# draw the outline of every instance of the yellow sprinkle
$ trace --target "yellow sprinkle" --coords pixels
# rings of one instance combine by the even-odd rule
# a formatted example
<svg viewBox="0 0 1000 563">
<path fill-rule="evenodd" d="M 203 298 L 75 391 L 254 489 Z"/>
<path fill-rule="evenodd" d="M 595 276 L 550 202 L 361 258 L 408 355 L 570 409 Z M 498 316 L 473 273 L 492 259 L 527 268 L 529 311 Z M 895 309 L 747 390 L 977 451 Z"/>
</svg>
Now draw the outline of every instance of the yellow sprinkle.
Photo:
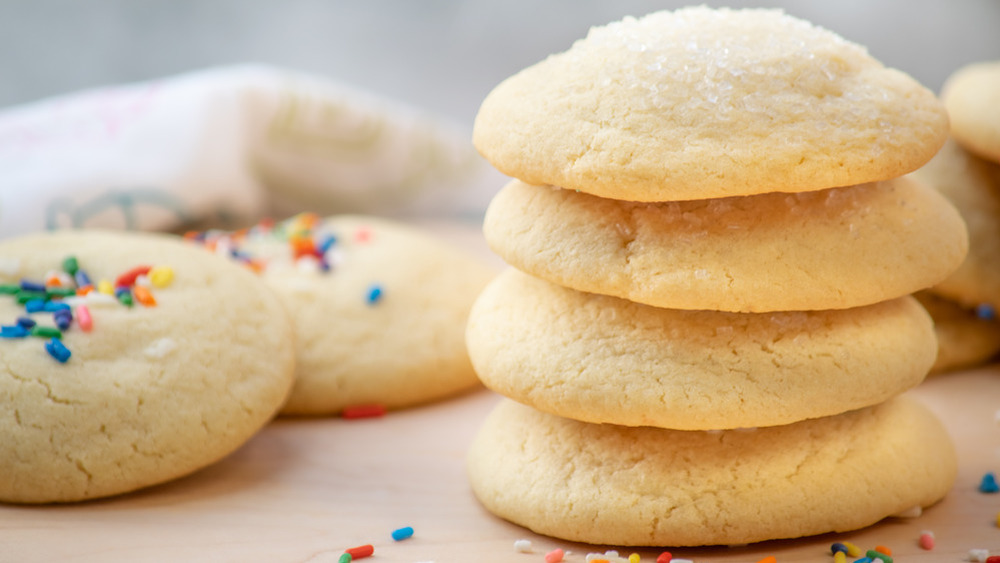
<svg viewBox="0 0 1000 563">
<path fill-rule="evenodd" d="M 839 552 L 839 551 L 834 554 L 834 563 L 846 563 L 846 556 L 844 552 Z"/>
<path fill-rule="evenodd" d="M 996 522 L 998 527 L 1000 527 L 1000 513 L 998 513 L 997 516 Z"/>
<path fill-rule="evenodd" d="M 629 555 L 628 559 L 629 563 L 639 563 L 641 558 L 639 554 L 637 553 L 633 553 Z"/>
<path fill-rule="evenodd" d="M 168 266 L 155 266 L 149 271 L 148 276 L 154 287 L 161 288 L 167 287 L 172 283 L 174 276 L 174 271 Z"/>
<path fill-rule="evenodd" d="M 852 543 L 844 541 L 843 544 L 848 550 L 847 554 L 853 557 L 858 557 L 864 554 L 859 547 Z"/>
<path fill-rule="evenodd" d="M 112 284 L 109 280 L 103 279 L 98 282 L 97 288 L 99 292 L 105 294 L 110 295 L 114 295 L 114 288 Z"/>
</svg>

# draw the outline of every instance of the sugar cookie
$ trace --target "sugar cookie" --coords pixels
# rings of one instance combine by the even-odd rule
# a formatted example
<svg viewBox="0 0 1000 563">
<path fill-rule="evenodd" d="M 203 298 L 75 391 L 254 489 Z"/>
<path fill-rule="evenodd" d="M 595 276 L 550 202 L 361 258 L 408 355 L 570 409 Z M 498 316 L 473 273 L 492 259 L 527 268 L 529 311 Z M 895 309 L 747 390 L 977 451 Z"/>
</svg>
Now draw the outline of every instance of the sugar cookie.
<svg viewBox="0 0 1000 563">
<path fill-rule="evenodd" d="M 499 171 L 532 184 L 557 186 L 605 197 L 635 201 L 672 201 L 756 194 L 770 191 L 799 192 L 885 180 L 912 171 L 931 158 L 948 136 L 948 118 L 936 95 L 904 73 L 883 66 L 862 48 L 828 31 L 775 10 L 735 10 L 696 7 L 632 18 L 595 28 L 565 52 L 551 56 L 503 81 L 484 100 L 474 122 L 474 144 Z"/>
<path fill-rule="evenodd" d="M 972 63 L 960 69 L 947 79 L 942 89 L 941 98 L 950 116 L 952 134 L 961 144 L 981 157 L 1000 164 L 1000 82 L 1000 61 Z"/>
<path fill-rule="evenodd" d="M 982 365 L 1000 356 L 1000 324 L 995 317 L 995 313 L 991 308 L 985 316 L 974 309 L 968 309 L 929 291 L 921 291 L 914 295 L 931 315 L 938 344 L 938 352 L 930 374 L 939 374 Z"/>
<path fill-rule="evenodd" d="M 0 284 L 6 289 L 24 279 L 47 284 L 50 298 L 19 305 L 15 295 L 0 295 L 0 322 L 5 325 L 0 343 L 0 414 L 4 438 L 0 442 L 0 501 L 29 503 L 68 502 L 119 494 L 177 478 L 217 461 L 244 443 L 276 414 L 291 388 L 294 362 L 291 323 L 279 301 L 256 276 L 231 263 L 191 247 L 172 236 L 84 231 L 67 231 L 0 241 Z M 63 313 L 53 312 L 69 304 L 72 318 L 49 356 L 41 338 L 14 336 L 15 327 L 34 323 L 52 330 Z M 76 286 L 95 288 L 85 297 L 50 297 L 68 288 L 71 294 Z M 25 313 L 45 304 L 46 308 L 30 315 Z M 72 255 L 74 265 L 59 267 Z M 118 292 L 117 298 L 102 291 Z"/>
<path fill-rule="evenodd" d="M 929 507 L 950 490 L 957 472 L 956 455 L 945 428 L 924 406 L 905 398 L 897 398 L 876 407 L 788 425 L 751 430 L 700 432 L 590 424 L 543 413 L 505 399 L 488 417 L 469 449 L 467 464 L 472 490 L 488 510 L 503 518 L 548 536 L 597 544 L 659 546 L 727 545 L 858 529 L 914 507 Z"/>
<path fill-rule="evenodd" d="M 577 290 L 605 294 L 664 308 L 754 312 L 850 308 L 892 299 L 938 283 L 959 266 L 966 255 L 968 240 L 960 214 L 939 193 L 905 177 L 884 182 L 798 194 L 767 194 L 702 201 L 646 203 L 611 200 L 569 190 L 530 185 L 514 180 L 496 195 L 485 214 L 484 231 L 489 246 L 508 263 L 528 273 Z"/>
<path fill-rule="evenodd" d="M 204 233 L 201 243 L 215 246 L 258 270 L 292 315 L 296 334 L 296 382 L 282 413 L 292 415 L 331 415 L 356 406 L 376 406 L 391 410 L 447 397 L 479 385 L 464 344 L 465 321 L 474 298 L 496 273 L 492 268 L 416 228 L 393 221 L 367 216 L 339 216 L 323 219 L 305 213 L 275 226 L 260 225 L 243 234 Z"/>
<path fill-rule="evenodd" d="M 698 430 L 778 425 L 842 412 L 876 404 L 921 383 L 934 361 L 937 344 L 930 317 L 914 299 L 907 297 L 849 310 L 749 314 L 663 309 L 564 288 L 510 269 L 495 279 L 479 297 L 470 315 L 467 342 L 474 367 L 485 384 L 498 393 L 543 411 L 588 422 Z"/>
<path fill-rule="evenodd" d="M 930 290 L 970 309 L 985 303 L 1000 311 L 1000 164 L 981 159 L 951 140 L 928 164 L 911 175 L 941 192 L 958 210 L 967 226 L 969 241 L 968 254 L 958 269 Z"/>
</svg>

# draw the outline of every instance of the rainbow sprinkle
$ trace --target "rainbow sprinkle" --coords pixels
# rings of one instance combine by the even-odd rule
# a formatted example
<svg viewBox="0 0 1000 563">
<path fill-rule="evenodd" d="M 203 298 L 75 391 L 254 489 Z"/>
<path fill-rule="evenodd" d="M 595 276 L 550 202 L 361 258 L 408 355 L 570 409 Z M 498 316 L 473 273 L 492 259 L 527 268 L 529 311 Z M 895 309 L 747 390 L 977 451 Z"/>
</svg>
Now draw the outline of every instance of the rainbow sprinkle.
<svg viewBox="0 0 1000 563">
<path fill-rule="evenodd" d="M 24 306 L 25 314 L 16 318 L 16 324 L 0 326 L 0 338 L 13 338 L 38 337 L 48 339 L 43 347 L 49 355 L 60 363 L 66 363 L 73 355 L 62 340 L 64 332 L 70 330 L 75 322 L 84 333 L 93 330 L 93 318 L 89 308 L 82 300 L 100 302 L 96 295 L 113 295 L 118 302 L 129 307 L 133 306 L 135 299 L 147 307 L 155 306 L 156 302 L 148 288 L 137 284 L 138 280 L 152 269 L 148 266 L 138 266 L 127 271 L 117 278 L 117 286 L 106 280 L 101 280 L 98 285 L 99 293 L 95 294 L 90 276 L 80 266 L 76 256 L 69 256 L 61 262 L 62 271 L 50 271 L 43 282 L 22 278 L 18 284 L 0 284 L 0 295 L 8 295 Z M 31 315 L 50 313 L 54 326 L 41 325 Z M 169 267 L 160 266 L 160 281 L 166 280 L 164 287 L 172 281 L 173 273 Z"/>
<path fill-rule="evenodd" d="M 277 223 L 272 220 L 265 220 L 250 228 L 234 231 L 211 230 L 201 232 L 193 231 L 185 234 L 184 238 L 214 253 L 227 256 L 257 273 L 261 273 L 270 267 L 282 265 L 291 265 L 302 271 L 328 273 L 335 271 L 342 261 L 341 240 L 347 240 L 359 245 L 371 243 L 376 236 L 370 227 L 360 226 L 349 234 L 328 232 L 321 218 L 313 213 L 303 213 Z M 247 248 L 256 242 L 270 242 L 283 243 L 285 252 L 268 258 L 257 256 Z M 384 298 L 385 288 L 379 282 L 368 285 L 362 297 L 367 305 L 374 306 Z M 155 286 L 159 277 L 154 267 L 148 274 Z"/>
</svg>

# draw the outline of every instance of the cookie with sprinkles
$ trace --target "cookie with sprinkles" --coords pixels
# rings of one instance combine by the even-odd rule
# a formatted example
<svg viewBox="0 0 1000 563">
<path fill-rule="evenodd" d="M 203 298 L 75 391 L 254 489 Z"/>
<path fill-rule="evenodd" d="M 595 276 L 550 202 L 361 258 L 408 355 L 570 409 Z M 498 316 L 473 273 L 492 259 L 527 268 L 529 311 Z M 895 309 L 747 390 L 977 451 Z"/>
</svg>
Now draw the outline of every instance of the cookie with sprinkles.
<svg viewBox="0 0 1000 563">
<path fill-rule="evenodd" d="M 215 462 L 242 445 L 276 414 L 291 389 L 294 366 L 292 321 L 276 297 L 257 276 L 232 263 L 191 247 L 173 236 L 99 231 L 63 231 L 0 241 L 0 418 L 0 501 L 23 503 L 71 502 L 120 494 L 178 478 Z"/>
<path fill-rule="evenodd" d="M 188 237 L 246 264 L 274 290 L 293 317 L 296 334 L 296 382 L 282 413 L 290 415 L 319 415 L 370 416 L 395 409 L 438 400 L 479 386 L 463 341 L 467 315 L 478 292 L 496 275 L 494 269 L 416 228 L 393 221 L 367 216 L 339 216 L 324 218 L 311 214 L 302 214 L 281 222 L 261 224 L 245 231 L 233 233 L 207 232 Z"/>
<path fill-rule="evenodd" d="M 956 453 L 945 428 L 927 408 L 904 396 L 873 407 L 777 427 L 702 432 L 586 423 L 541 412 L 505 399 L 487 418 L 468 450 L 468 473 L 474 494 L 492 513 L 539 533 L 567 540 L 610 545 L 668 546 L 729 545 L 858 529 L 913 508 L 931 506 L 947 494 L 957 474 Z"/>
</svg>

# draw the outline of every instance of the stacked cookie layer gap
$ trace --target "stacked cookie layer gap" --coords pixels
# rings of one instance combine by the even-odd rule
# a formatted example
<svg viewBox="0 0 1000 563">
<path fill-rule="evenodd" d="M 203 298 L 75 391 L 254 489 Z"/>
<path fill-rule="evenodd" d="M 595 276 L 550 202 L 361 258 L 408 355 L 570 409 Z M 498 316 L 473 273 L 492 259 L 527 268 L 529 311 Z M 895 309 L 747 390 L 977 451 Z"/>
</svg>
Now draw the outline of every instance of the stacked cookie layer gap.
<svg viewBox="0 0 1000 563">
<path fill-rule="evenodd" d="M 513 267 L 484 290 L 470 316 L 466 340 L 475 369 L 486 385 L 509 398 L 488 419 L 469 451 L 469 475 L 475 494 L 491 512 L 540 533 L 587 543 L 667 546 L 744 543 L 855 529 L 914 507 L 932 505 L 949 490 L 957 470 L 953 448 L 940 423 L 923 407 L 898 395 L 921 382 L 934 362 L 937 345 L 930 317 L 909 294 L 938 282 L 960 265 L 968 246 L 963 220 L 940 194 L 904 176 L 931 158 L 947 137 L 947 117 L 934 95 L 900 72 L 883 67 L 858 46 L 778 11 L 692 8 L 594 27 L 586 39 L 501 83 L 485 100 L 475 123 L 475 145 L 499 169 L 515 178 L 492 201 L 483 228 L 490 246 Z M 874 448 L 891 456 L 874 463 L 865 456 Z"/>
</svg>

